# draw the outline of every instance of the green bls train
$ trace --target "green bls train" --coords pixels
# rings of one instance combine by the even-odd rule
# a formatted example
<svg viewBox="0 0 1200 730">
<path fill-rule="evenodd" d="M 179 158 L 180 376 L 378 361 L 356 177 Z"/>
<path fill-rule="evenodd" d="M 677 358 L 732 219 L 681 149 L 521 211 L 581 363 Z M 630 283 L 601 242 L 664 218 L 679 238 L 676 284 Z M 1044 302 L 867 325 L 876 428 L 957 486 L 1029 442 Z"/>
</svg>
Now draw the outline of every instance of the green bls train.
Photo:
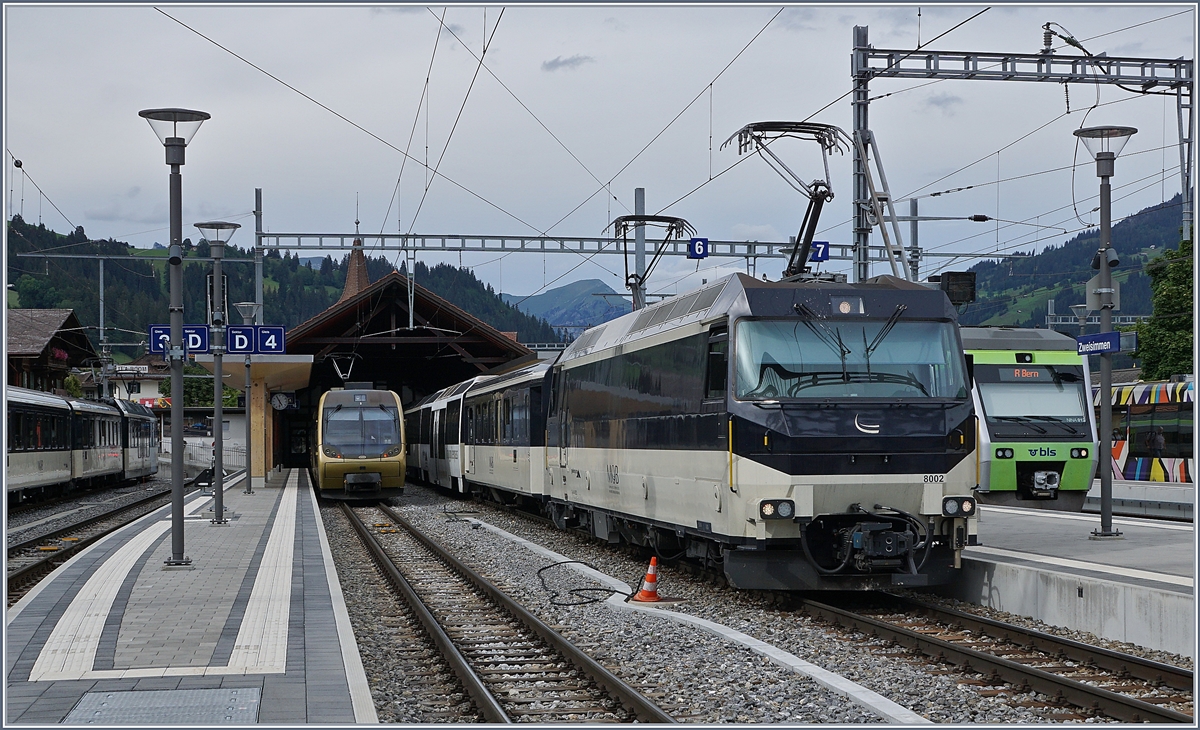
<svg viewBox="0 0 1200 730">
<path fill-rule="evenodd" d="M 979 418 L 979 499 L 985 503 L 1074 511 L 1080 511 L 1093 480 L 1098 460 L 1097 434 L 1090 401 L 1091 387 L 1086 359 L 1077 354 L 1075 338 L 1051 330 L 996 327 L 962 327 L 961 334 L 964 350 L 973 365 L 975 410 Z"/>
</svg>

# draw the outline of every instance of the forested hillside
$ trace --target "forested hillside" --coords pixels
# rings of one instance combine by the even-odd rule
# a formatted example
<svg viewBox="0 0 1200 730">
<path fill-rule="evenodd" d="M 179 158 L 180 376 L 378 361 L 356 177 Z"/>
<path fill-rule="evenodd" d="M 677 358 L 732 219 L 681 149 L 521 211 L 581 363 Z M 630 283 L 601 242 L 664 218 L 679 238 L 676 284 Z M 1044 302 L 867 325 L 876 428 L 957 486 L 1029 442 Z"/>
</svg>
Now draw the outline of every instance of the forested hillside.
<svg viewBox="0 0 1200 730">
<path fill-rule="evenodd" d="M 1099 230 L 1095 229 L 1079 234 L 1061 246 L 1048 246 L 1039 253 L 995 261 L 984 261 L 970 268 L 975 271 L 979 301 L 968 306 L 959 319 L 964 324 L 1012 325 L 1026 327 L 1045 326 L 1047 300 L 1054 298 L 1057 314 L 1070 315 L 1069 305 L 1084 302 L 1084 284 L 1097 272 L 1090 267 L 1092 256 L 1099 247 Z M 1150 280 L 1143 270 L 1147 263 L 1169 249 L 1177 248 L 1180 240 L 1181 214 L 1180 196 L 1176 196 L 1167 202 L 1145 209 L 1114 224 L 1112 228 L 1112 243 L 1122 260 L 1113 277 L 1121 284 L 1121 315 L 1148 315 L 1152 313 Z"/>
<path fill-rule="evenodd" d="M 8 224 L 8 259 L 9 307 L 73 309 L 85 327 L 94 328 L 99 326 L 99 265 L 97 259 L 34 258 L 17 255 L 40 252 L 92 256 L 134 256 L 137 260 L 108 260 L 105 264 L 105 323 L 112 343 L 144 341 L 149 325 L 168 322 L 169 296 L 165 249 L 137 249 L 115 240 L 89 241 L 82 227 L 65 236 L 15 216 Z M 298 256 L 270 250 L 264 260 L 265 322 L 292 327 L 328 308 L 341 295 L 346 275 L 346 257 L 336 261 L 328 256 L 314 267 L 302 264 Z M 556 342 L 555 331 L 543 320 L 525 315 L 503 301 L 469 271 L 442 264 L 431 268 L 417 262 L 416 282 L 502 331 L 516 331 L 521 342 Z M 224 263 L 230 303 L 254 300 L 253 251 L 227 244 Z M 207 280 L 212 265 L 200 263 L 183 266 L 185 322 L 205 322 Z M 368 269 L 372 282 L 392 271 L 392 264 L 381 258 L 368 258 Z M 185 256 L 207 257 L 210 249 L 204 240 L 195 245 L 190 238 L 184 240 Z M 133 357 L 140 353 L 133 347 L 117 348 L 115 355 Z M 98 329 L 87 332 L 94 343 L 99 341 Z M 233 311 L 233 324 L 241 321 Z"/>
</svg>

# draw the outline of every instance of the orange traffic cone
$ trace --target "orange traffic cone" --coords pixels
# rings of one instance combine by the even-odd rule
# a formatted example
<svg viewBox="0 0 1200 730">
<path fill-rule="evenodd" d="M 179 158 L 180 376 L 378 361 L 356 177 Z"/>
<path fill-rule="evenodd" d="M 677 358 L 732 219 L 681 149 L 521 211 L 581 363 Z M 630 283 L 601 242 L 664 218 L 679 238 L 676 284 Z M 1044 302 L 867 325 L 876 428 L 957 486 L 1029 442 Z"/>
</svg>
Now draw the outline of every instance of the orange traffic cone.
<svg viewBox="0 0 1200 730">
<path fill-rule="evenodd" d="M 652 557 L 649 565 L 642 588 L 632 597 L 631 601 L 644 602 L 656 602 L 660 601 L 657 590 L 657 557 Z"/>
</svg>

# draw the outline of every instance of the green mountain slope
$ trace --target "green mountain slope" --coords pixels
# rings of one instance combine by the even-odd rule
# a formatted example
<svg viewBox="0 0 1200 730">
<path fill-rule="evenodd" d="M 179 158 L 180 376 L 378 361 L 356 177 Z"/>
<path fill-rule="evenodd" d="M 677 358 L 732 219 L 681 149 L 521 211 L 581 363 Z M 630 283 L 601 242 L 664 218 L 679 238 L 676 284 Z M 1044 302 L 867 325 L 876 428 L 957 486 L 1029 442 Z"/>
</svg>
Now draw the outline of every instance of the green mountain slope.
<svg viewBox="0 0 1200 730">
<path fill-rule="evenodd" d="M 967 306 L 959 320 L 964 324 L 1009 325 L 1027 327 L 1044 326 L 1048 299 L 1054 299 L 1057 314 L 1070 314 L 1069 305 L 1084 302 L 1086 282 L 1097 272 L 1090 267 L 1092 256 L 1099 247 L 1099 230 L 1090 230 L 1076 236 L 1060 246 L 1048 246 L 1036 255 L 1027 255 L 996 261 L 985 261 L 969 268 L 976 272 L 977 302 Z M 1114 224 L 1112 228 L 1112 242 L 1122 260 L 1113 277 L 1121 283 L 1121 315 L 1148 315 L 1152 313 L 1149 278 L 1144 271 L 1145 265 L 1169 248 L 1177 248 L 1180 239 L 1181 213 L 1180 197 L 1176 196 L 1167 202 L 1147 208 Z"/>
<path fill-rule="evenodd" d="M 66 236 L 40 225 L 30 225 L 16 215 L 8 224 L 7 282 L 12 285 L 7 301 L 25 308 L 73 308 L 95 344 L 99 339 L 99 265 L 96 259 L 62 259 L 19 256 L 39 252 L 80 255 L 135 256 L 142 260 L 108 260 L 105 266 L 105 323 L 110 342 L 135 344 L 145 339 L 150 324 L 167 323 L 169 298 L 165 248 L 137 249 L 113 240 L 90 241 L 81 227 Z M 295 255 L 270 250 L 264 258 L 265 322 L 291 327 L 327 309 L 342 294 L 346 273 L 346 257 L 336 261 L 331 257 L 304 263 Z M 516 331 L 521 342 L 549 342 L 559 340 L 551 326 L 508 305 L 469 271 L 442 264 L 431 268 L 417 262 L 416 281 L 502 331 Z M 255 300 L 253 262 L 235 262 L 253 258 L 251 251 L 227 244 L 224 265 L 230 303 Z M 210 263 L 183 266 L 185 322 L 205 322 L 207 278 L 211 271 Z M 392 264 L 381 258 L 367 258 L 369 275 L 373 281 L 392 271 Z M 209 256 L 208 244 L 184 239 L 185 256 Z M 135 347 L 121 347 L 117 352 L 132 356 L 139 354 Z M 233 321 L 241 322 L 235 311 Z"/>
</svg>

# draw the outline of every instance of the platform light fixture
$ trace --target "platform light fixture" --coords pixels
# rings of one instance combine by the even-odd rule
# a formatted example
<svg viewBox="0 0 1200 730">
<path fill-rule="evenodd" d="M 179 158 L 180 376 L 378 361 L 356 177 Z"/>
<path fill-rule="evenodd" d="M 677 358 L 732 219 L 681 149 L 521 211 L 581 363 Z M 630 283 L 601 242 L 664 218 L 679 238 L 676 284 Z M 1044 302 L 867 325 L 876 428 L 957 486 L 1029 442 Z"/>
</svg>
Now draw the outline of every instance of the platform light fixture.
<svg viewBox="0 0 1200 730">
<path fill-rule="evenodd" d="M 1100 248 L 1093 260 L 1099 271 L 1099 285 L 1095 292 L 1100 298 L 1100 334 L 1112 332 L 1112 316 L 1113 300 L 1112 269 L 1120 262 L 1111 246 L 1111 189 L 1110 178 L 1114 175 L 1115 159 L 1137 129 L 1126 126 L 1100 126 L 1075 130 L 1074 135 L 1081 140 L 1096 162 L 1097 175 L 1100 179 Z M 1120 539 L 1122 534 L 1112 526 L 1112 445 L 1111 352 L 1100 353 L 1100 376 L 1101 410 L 1099 467 L 1101 484 L 1101 526 L 1089 536 L 1093 539 Z"/>
<path fill-rule="evenodd" d="M 242 494 L 253 495 L 251 472 L 251 420 L 250 416 L 251 408 L 251 355 L 247 353 L 244 360 L 245 368 L 244 410 L 245 428 L 245 473 L 244 477 L 246 486 Z M 243 319 L 245 326 L 254 324 L 257 313 L 261 305 L 255 302 L 239 302 L 234 305 Z"/>
<path fill-rule="evenodd" d="M 228 520 L 224 517 L 223 488 L 223 355 L 225 347 L 225 329 L 227 314 L 224 310 L 225 298 L 222 265 L 225 244 L 240 226 L 236 223 L 220 221 L 208 221 L 194 224 L 208 243 L 213 261 L 213 275 L 212 348 L 214 371 L 214 407 L 213 426 L 214 450 L 213 463 L 214 517 L 211 522 L 215 525 L 227 524 Z"/>
<path fill-rule="evenodd" d="M 170 328 L 168 352 L 172 377 L 171 396 L 172 443 L 171 464 L 172 502 L 172 555 L 165 563 L 169 567 L 182 567 L 191 565 L 191 560 L 184 555 L 184 453 L 183 423 L 184 419 L 183 386 L 185 354 L 183 344 L 182 205 L 180 168 L 185 162 L 185 148 L 204 121 L 211 117 L 207 112 L 176 108 L 159 108 L 139 111 L 139 116 L 146 119 L 165 149 L 165 162 L 170 166 L 169 185 L 170 243 L 168 250 L 170 315 Z"/>
</svg>

